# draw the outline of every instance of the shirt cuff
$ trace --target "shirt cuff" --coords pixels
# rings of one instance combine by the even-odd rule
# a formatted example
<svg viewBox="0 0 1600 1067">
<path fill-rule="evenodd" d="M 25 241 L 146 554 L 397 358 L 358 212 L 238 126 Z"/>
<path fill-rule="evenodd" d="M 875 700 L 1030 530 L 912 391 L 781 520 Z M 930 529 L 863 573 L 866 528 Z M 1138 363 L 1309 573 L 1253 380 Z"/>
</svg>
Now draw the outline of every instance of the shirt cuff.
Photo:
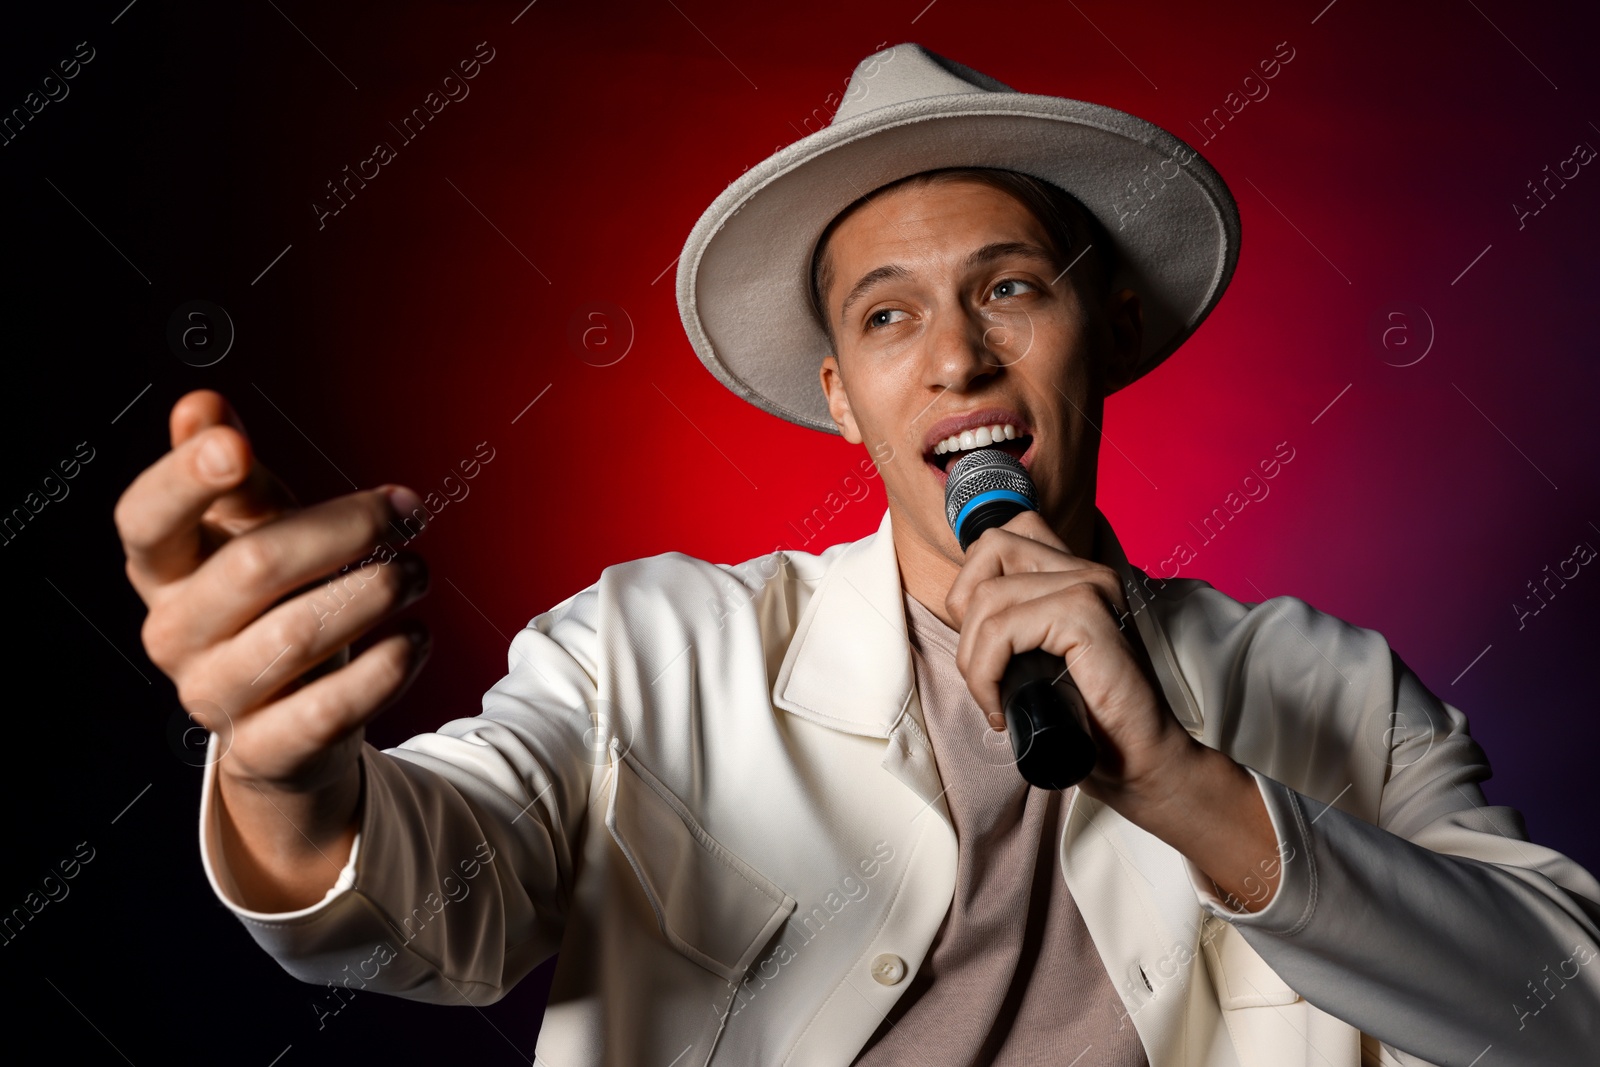
<svg viewBox="0 0 1600 1067">
<path fill-rule="evenodd" d="M 1267 859 L 1249 876 L 1263 887 L 1274 872 L 1280 877 L 1276 891 L 1266 906 L 1255 912 L 1244 911 L 1237 900 L 1232 905 L 1223 898 L 1213 880 L 1190 859 L 1183 860 L 1200 906 L 1208 913 L 1239 927 L 1255 928 L 1284 935 L 1296 934 L 1310 921 L 1317 902 L 1317 878 L 1311 830 L 1305 816 L 1303 797 L 1285 784 L 1246 766 L 1256 783 L 1270 819 L 1278 846 L 1276 859 Z"/>
<path fill-rule="evenodd" d="M 232 874 L 226 866 L 220 838 L 219 818 L 214 814 L 217 802 L 216 764 L 222 756 L 219 737 L 215 732 L 209 734 L 205 759 L 200 810 L 200 848 L 202 864 L 208 881 L 219 900 L 237 916 L 257 922 L 276 923 L 291 922 L 316 916 L 354 886 L 362 834 L 358 829 L 351 846 L 349 857 L 333 885 L 319 902 L 300 909 L 277 912 L 260 912 L 245 907 L 237 901 L 243 896 Z"/>
</svg>

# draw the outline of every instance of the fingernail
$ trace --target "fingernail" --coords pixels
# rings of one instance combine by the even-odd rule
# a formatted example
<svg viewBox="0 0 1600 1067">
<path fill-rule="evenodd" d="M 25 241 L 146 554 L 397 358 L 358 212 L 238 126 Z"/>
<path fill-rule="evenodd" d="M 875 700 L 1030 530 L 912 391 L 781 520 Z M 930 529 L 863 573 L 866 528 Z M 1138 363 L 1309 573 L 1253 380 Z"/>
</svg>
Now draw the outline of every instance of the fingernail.
<svg viewBox="0 0 1600 1067">
<path fill-rule="evenodd" d="M 212 479 L 220 479 L 231 475 L 234 471 L 233 460 L 229 450 L 221 440 L 213 436 L 202 444 L 196 458 L 197 465 L 203 474 Z"/>
<path fill-rule="evenodd" d="M 1003 716 L 997 714 L 988 716 L 988 721 L 991 728 L 997 731 L 1003 730 L 1004 726 L 1004 721 Z"/>
<path fill-rule="evenodd" d="M 392 506 L 398 515 L 409 517 L 422 507 L 422 500 L 415 492 L 403 486 L 390 485 L 383 488 Z"/>
</svg>

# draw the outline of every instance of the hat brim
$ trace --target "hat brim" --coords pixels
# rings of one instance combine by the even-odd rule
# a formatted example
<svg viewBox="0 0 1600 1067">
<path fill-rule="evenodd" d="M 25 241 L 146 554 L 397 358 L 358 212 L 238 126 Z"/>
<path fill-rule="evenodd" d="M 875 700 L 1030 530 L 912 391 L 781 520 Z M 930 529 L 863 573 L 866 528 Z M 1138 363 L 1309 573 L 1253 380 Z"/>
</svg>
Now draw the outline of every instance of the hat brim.
<svg viewBox="0 0 1600 1067">
<path fill-rule="evenodd" d="M 1194 332 L 1220 298 L 1237 263 L 1240 232 L 1237 207 L 1220 175 L 1192 148 L 1162 128 L 1114 108 L 1064 98 L 1015 93 L 976 92 L 932 97 L 876 109 L 820 130 L 782 149 L 735 180 L 711 204 L 690 233 L 677 267 L 676 294 L 684 328 L 699 358 L 719 381 L 753 405 L 802 426 L 837 434 L 819 383 L 818 370 L 832 346 L 810 311 L 808 270 L 814 246 L 829 222 L 851 202 L 890 182 L 926 170 L 959 166 L 1003 167 L 1046 180 L 1074 195 L 1100 222 L 1115 246 L 1113 289 L 1130 288 L 1141 297 L 1145 341 L 1134 379 L 1154 368 Z"/>
</svg>

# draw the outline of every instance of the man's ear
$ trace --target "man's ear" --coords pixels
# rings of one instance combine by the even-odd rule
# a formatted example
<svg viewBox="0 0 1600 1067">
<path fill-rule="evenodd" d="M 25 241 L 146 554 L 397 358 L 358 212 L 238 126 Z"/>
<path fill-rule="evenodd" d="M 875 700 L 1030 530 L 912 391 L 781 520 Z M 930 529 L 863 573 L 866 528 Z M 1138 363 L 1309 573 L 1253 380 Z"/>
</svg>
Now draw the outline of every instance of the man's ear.
<svg viewBox="0 0 1600 1067">
<path fill-rule="evenodd" d="M 1130 383 L 1136 375 L 1142 352 L 1143 329 L 1141 304 L 1138 296 L 1132 289 L 1123 289 L 1107 298 L 1106 319 L 1109 332 L 1110 350 L 1107 354 L 1104 377 L 1104 388 L 1107 395 Z"/>
<path fill-rule="evenodd" d="M 822 362 L 819 374 L 822 388 L 827 400 L 830 415 L 846 440 L 853 444 L 861 444 L 864 440 L 852 414 L 842 374 L 836 356 L 830 353 Z"/>
</svg>

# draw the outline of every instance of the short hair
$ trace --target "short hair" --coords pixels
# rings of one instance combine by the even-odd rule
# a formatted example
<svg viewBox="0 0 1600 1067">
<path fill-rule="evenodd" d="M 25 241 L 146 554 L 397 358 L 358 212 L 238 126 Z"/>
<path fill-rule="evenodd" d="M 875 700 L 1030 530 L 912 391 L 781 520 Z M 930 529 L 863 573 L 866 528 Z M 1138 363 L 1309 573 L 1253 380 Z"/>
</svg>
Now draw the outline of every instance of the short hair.
<svg viewBox="0 0 1600 1067">
<path fill-rule="evenodd" d="M 815 244 L 809 270 L 809 301 L 813 316 L 836 348 L 830 315 L 824 305 L 824 295 L 832 284 L 834 271 L 826 249 L 834 230 L 858 209 L 881 194 L 897 188 L 966 180 L 988 185 L 1012 196 L 1026 208 L 1041 225 L 1063 270 L 1085 252 L 1087 287 L 1074 284 L 1080 296 L 1086 296 L 1092 313 L 1098 314 L 1109 296 L 1110 280 L 1115 267 L 1113 246 L 1102 224 L 1076 197 L 1052 183 L 1021 172 L 1001 168 L 961 166 L 921 171 L 881 186 L 850 203 L 831 220 Z"/>
</svg>

